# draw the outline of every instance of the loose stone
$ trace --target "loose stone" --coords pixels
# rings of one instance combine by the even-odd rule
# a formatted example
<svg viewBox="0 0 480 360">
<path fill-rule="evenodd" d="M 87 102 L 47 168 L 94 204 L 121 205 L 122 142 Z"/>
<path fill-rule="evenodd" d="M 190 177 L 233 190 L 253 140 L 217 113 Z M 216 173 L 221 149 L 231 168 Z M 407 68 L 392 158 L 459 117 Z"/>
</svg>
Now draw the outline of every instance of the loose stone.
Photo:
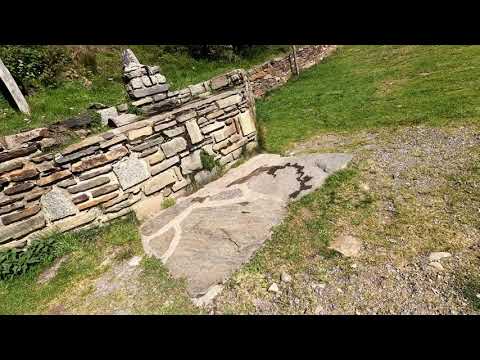
<svg viewBox="0 0 480 360">
<path fill-rule="evenodd" d="M 4 194 L 10 196 L 10 195 L 14 195 L 19 193 L 27 191 L 35 187 L 35 184 L 31 182 L 25 182 L 20 184 L 12 186 L 4 190 Z"/>
<path fill-rule="evenodd" d="M 450 253 L 446 252 L 433 252 L 429 255 L 429 259 L 431 262 L 435 262 L 444 258 L 450 257 L 451 255 Z"/>
<path fill-rule="evenodd" d="M 62 170 L 64 171 L 59 171 L 48 176 L 40 178 L 40 179 L 36 181 L 37 185 L 40 186 L 45 186 L 55 182 L 59 180 L 63 179 L 72 175 L 70 171 L 68 170 Z"/>
<path fill-rule="evenodd" d="M 108 177 L 99 177 L 92 180 L 78 184 L 78 185 L 68 188 L 68 191 L 72 194 L 88 190 L 92 188 L 100 186 L 110 182 L 110 178 Z"/>
<path fill-rule="evenodd" d="M 286 283 L 290 283 L 292 281 L 292 277 L 287 273 L 286 272 L 282 272 L 281 275 L 281 280 Z"/>
<path fill-rule="evenodd" d="M 2 217 L 1 219 L 3 224 L 6 225 L 25 219 L 34 215 L 41 211 L 41 207 L 37 205 L 35 205 L 22 211 L 8 215 Z"/>
<path fill-rule="evenodd" d="M 279 288 L 277 284 L 276 283 L 272 283 L 270 287 L 268 289 L 269 292 L 277 293 L 279 292 Z"/>
</svg>

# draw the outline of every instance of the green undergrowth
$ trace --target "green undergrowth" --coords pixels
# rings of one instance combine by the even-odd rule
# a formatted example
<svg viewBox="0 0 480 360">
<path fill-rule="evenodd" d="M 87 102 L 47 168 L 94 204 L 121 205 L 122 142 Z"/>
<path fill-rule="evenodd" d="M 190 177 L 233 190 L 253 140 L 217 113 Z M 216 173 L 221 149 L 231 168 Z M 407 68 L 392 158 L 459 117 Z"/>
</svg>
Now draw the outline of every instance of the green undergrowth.
<svg viewBox="0 0 480 360">
<path fill-rule="evenodd" d="M 127 309 L 128 313 L 139 314 L 167 314 L 190 313 L 195 314 L 200 312 L 191 302 L 185 289 L 186 282 L 172 278 L 160 260 L 146 256 L 143 251 L 138 228 L 139 224 L 134 215 L 130 214 L 124 218 L 115 220 L 104 226 L 61 234 L 54 233 L 37 240 L 37 244 L 27 250 L 25 257 L 33 260 L 22 273 L 14 274 L 6 279 L 0 280 L 0 314 L 70 314 L 94 314 L 111 313 L 121 309 Z M 121 281 L 127 262 L 135 256 L 144 256 L 139 265 L 141 274 Z M 50 280 L 41 282 L 47 269 L 51 270 L 58 260 L 62 260 L 56 274 Z M 98 282 L 105 283 L 112 287 L 109 292 L 96 292 Z M 125 289 L 126 283 L 131 290 Z"/>
<path fill-rule="evenodd" d="M 476 311 L 480 311 L 480 278 L 478 275 L 474 277 L 465 277 L 461 282 L 461 289 L 465 298 L 469 301 L 471 305 Z"/>
<path fill-rule="evenodd" d="M 171 197 L 169 197 L 163 200 L 161 205 L 162 209 L 165 209 L 174 206 L 176 202 L 175 198 Z"/>
<path fill-rule="evenodd" d="M 480 119 L 480 107 L 477 102 L 480 92 L 480 46 L 342 46 L 321 64 L 302 72 L 298 79 L 293 79 L 284 86 L 269 93 L 264 99 L 257 101 L 257 116 L 261 128 L 262 141 L 267 152 L 283 152 L 294 143 L 324 132 L 341 131 L 354 132 L 361 129 L 423 124 L 437 126 L 453 123 L 478 123 Z"/>
<path fill-rule="evenodd" d="M 91 103 L 101 103 L 110 106 L 128 102 L 128 97 L 125 91 L 122 78 L 123 74 L 121 53 L 126 46 L 94 46 L 92 52 L 88 53 L 88 57 L 95 57 L 93 71 L 85 71 L 84 66 L 77 65 L 72 69 L 84 76 L 71 79 L 58 79 L 56 86 L 40 87 L 31 95 L 27 97 L 31 112 L 31 116 L 27 116 L 15 110 L 0 93 L 0 136 L 19 132 L 38 127 L 43 126 L 75 116 L 86 110 Z M 177 90 L 196 83 L 207 80 L 215 76 L 237 68 L 249 68 L 288 51 L 288 47 L 281 45 L 266 46 L 248 54 L 228 61 L 223 59 L 195 59 L 185 52 L 172 53 L 165 50 L 165 46 L 159 45 L 133 45 L 129 47 L 134 51 L 140 62 L 146 65 L 158 65 L 170 84 L 172 90 Z M 89 68 L 93 67 L 87 63 Z"/>
<path fill-rule="evenodd" d="M 104 269 L 99 266 L 105 254 L 114 248 L 120 247 L 131 254 L 140 253 L 141 247 L 136 221 L 132 216 L 124 220 L 113 221 L 110 225 L 100 227 L 61 234 L 55 233 L 36 240 L 33 246 L 28 248 L 23 254 L 17 257 L 21 260 L 17 263 L 11 258 L 10 266 L 17 266 L 26 262 L 22 259 L 27 259 L 28 266 L 22 273 L 12 274 L 6 279 L 0 280 L 0 314 L 21 314 L 41 312 L 47 310 L 42 307 L 67 290 L 73 284 L 86 278 L 100 274 Z M 45 284 L 38 284 L 39 275 L 56 260 L 64 256 L 68 256 L 67 260 L 61 265 L 56 276 Z"/>
</svg>

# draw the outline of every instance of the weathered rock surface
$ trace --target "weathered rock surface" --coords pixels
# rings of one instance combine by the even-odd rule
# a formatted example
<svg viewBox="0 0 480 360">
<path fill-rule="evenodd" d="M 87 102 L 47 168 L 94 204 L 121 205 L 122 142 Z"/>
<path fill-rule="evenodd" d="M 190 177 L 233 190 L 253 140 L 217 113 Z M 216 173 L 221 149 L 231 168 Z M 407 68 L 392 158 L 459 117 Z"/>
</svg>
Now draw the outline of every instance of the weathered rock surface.
<svg viewBox="0 0 480 360">
<path fill-rule="evenodd" d="M 77 211 L 76 207 L 72 201 L 69 193 L 65 190 L 55 187 L 54 186 L 52 190 L 41 197 L 41 203 L 44 210 L 48 218 L 52 221 L 58 220 L 64 218 L 68 216 L 75 215 Z"/>
<path fill-rule="evenodd" d="M 119 162 L 113 166 L 113 170 L 116 175 L 123 190 L 128 189 L 144 181 L 150 177 L 147 165 L 145 161 L 133 158 L 129 158 L 128 160 Z"/>
<path fill-rule="evenodd" d="M 0 226 L 0 244 L 9 241 L 13 240 L 18 239 L 36 230 L 43 228 L 46 224 L 44 216 L 41 212 L 39 214 L 21 222 L 14 223 L 10 225 L 3 227 Z"/>
<path fill-rule="evenodd" d="M 162 144 L 161 147 L 166 157 L 171 157 L 184 150 L 187 148 L 187 144 L 184 138 L 176 138 Z"/>
<path fill-rule="evenodd" d="M 117 108 L 115 107 L 111 107 L 104 109 L 96 111 L 100 114 L 101 118 L 101 121 L 103 125 L 107 125 L 109 120 L 109 119 L 116 118 L 118 115 Z"/>
<path fill-rule="evenodd" d="M 429 256 L 429 260 L 433 262 L 439 261 L 440 260 L 444 258 L 450 257 L 451 255 L 450 253 L 446 252 L 432 252 Z"/>
<path fill-rule="evenodd" d="M 202 169 L 202 163 L 200 154 L 201 152 L 202 151 L 198 150 L 181 159 L 181 168 L 184 175 L 187 175 L 193 172 L 193 171 Z"/>
<path fill-rule="evenodd" d="M 228 278 L 230 274 L 248 260 L 270 235 L 272 226 L 279 224 L 286 213 L 286 205 L 291 200 L 297 199 L 322 185 L 329 174 L 319 166 L 327 164 L 332 172 L 345 167 L 352 157 L 344 154 L 324 154 L 293 157 L 282 157 L 278 155 L 262 154 L 251 159 L 237 168 L 231 170 L 223 177 L 207 185 L 197 192 L 179 201 L 175 206 L 161 211 L 143 224 L 141 230 L 144 247 L 146 252 L 162 259 L 174 277 L 186 277 L 188 292 L 195 297 L 203 296 L 213 286 L 220 284 Z M 168 183 L 166 178 L 155 190 Z M 172 178 L 168 181 L 173 181 L 174 175 L 172 169 Z"/>
</svg>

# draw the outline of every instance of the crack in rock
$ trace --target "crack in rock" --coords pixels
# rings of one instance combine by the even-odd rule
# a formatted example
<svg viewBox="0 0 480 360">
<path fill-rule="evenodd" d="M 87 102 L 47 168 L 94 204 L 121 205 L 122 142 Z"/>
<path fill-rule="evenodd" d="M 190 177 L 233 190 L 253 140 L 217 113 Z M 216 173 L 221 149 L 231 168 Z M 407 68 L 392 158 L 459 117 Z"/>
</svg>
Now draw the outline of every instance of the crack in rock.
<svg viewBox="0 0 480 360">
<path fill-rule="evenodd" d="M 246 182 L 253 177 L 260 175 L 263 173 L 267 173 L 275 178 L 277 171 L 288 168 L 294 168 L 299 176 L 296 179 L 300 185 L 299 189 L 293 193 L 289 194 L 289 198 L 293 199 L 299 195 L 302 191 L 307 190 L 312 188 L 312 185 L 307 185 L 305 184 L 313 178 L 305 174 L 304 170 L 304 166 L 300 165 L 297 163 L 291 163 L 289 162 L 283 165 L 269 166 L 263 166 L 256 169 L 249 174 L 243 177 L 232 182 L 226 186 L 227 188 L 236 185 L 242 184 Z"/>
</svg>

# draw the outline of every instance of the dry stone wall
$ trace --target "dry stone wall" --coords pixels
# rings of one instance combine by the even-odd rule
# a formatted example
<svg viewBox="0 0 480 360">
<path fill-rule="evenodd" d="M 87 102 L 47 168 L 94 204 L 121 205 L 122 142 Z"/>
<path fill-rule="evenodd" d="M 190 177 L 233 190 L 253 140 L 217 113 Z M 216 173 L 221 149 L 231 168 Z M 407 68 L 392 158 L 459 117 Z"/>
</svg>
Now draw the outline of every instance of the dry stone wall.
<svg viewBox="0 0 480 360">
<path fill-rule="evenodd" d="M 133 206 L 146 199 L 182 196 L 192 181 L 201 184 L 209 181 L 214 173 L 203 168 L 201 152 L 208 154 L 223 166 L 229 166 L 239 159 L 243 151 L 252 150 L 258 145 L 255 118 L 255 98 L 286 82 L 292 74 L 291 56 L 273 60 L 247 71 L 236 70 L 178 91 L 171 91 L 169 85 L 157 66 L 143 66 L 130 50 L 124 53 L 124 76 L 127 92 L 132 100 L 131 105 L 142 110 L 143 115 L 130 114 L 128 104 L 97 110 L 103 123 L 111 127 L 110 131 L 88 137 L 57 152 L 52 152 L 51 148 L 63 144 L 65 133 L 74 132 L 83 137 L 89 132 L 81 127 L 93 121 L 87 116 L 79 116 L 54 125 L 0 138 L 0 249 L 22 248 L 35 238 L 51 231 L 61 232 L 107 222 L 130 212 Z M 305 69 L 319 62 L 336 47 L 315 45 L 298 49 L 298 64 L 300 69 Z"/>
<path fill-rule="evenodd" d="M 271 60 L 253 68 L 248 71 L 248 77 L 251 84 L 253 94 L 255 98 L 262 97 L 265 93 L 274 89 L 286 83 L 295 72 L 295 67 L 292 54 Z M 297 50 L 297 64 L 300 71 L 308 68 L 320 62 L 329 55 L 336 49 L 336 45 L 311 45 L 302 47 Z"/>
<path fill-rule="evenodd" d="M 64 232 L 72 229 L 99 224 L 124 215 L 131 211 L 133 205 L 147 198 L 159 195 L 166 197 L 183 195 L 191 182 L 204 183 L 213 175 L 203 167 L 201 153 L 205 152 L 221 164 L 228 166 L 236 161 L 243 151 L 255 148 L 257 143 L 254 102 L 245 71 L 237 70 L 179 91 L 170 92 L 164 78 L 157 69 L 143 66 L 130 57 L 126 63 L 125 70 L 127 89 L 136 104 L 144 110 L 146 115 L 127 114 L 125 105 L 101 110 L 101 116 L 113 129 L 107 132 L 88 137 L 55 153 L 47 153 L 42 150 L 41 142 L 48 136 L 43 128 L 20 134 L 4 137 L 0 151 L 0 249 L 23 247 L 36 237 L 53 230 Z"/>
</svg>

